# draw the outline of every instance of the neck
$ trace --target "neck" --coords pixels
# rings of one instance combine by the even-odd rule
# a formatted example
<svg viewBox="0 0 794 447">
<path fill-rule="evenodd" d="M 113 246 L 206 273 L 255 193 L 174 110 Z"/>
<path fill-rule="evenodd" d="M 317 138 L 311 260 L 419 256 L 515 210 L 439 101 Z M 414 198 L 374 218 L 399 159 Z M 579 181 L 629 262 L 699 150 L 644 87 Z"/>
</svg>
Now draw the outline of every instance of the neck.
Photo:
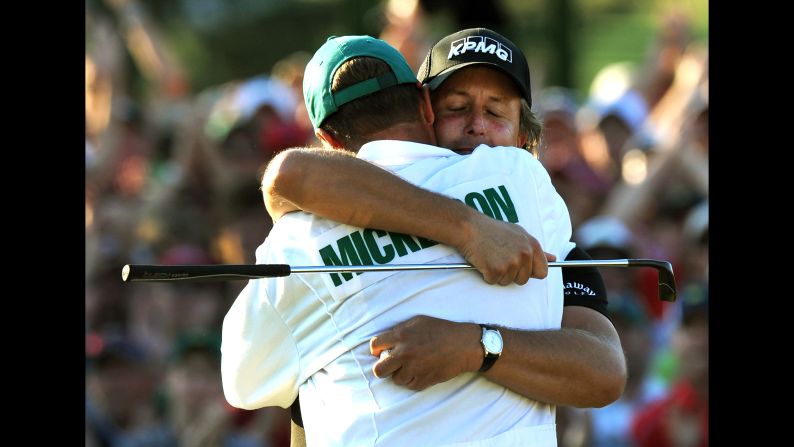
<svg viewBox="0 0 794 447">
<path fill-rule="evenodd" d="M 426 144 L 435 145 L 435 135 L 429 131 L 427 127 L 417 123 L 401 123 L 380 131 L 372 133 L 366 137 L 369 141 L 382 140 L 393 140 L 408 141 Z"/>
</svg>

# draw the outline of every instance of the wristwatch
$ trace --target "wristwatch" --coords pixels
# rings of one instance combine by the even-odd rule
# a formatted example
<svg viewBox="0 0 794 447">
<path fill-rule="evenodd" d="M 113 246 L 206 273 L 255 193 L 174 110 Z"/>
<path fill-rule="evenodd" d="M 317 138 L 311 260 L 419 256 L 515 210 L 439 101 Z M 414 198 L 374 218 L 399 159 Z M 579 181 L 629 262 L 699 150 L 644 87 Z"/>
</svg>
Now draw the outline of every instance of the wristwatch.
<svg viewBox="0 0 794 447">
<path fill-rule="evenodd" d="M 503 348 L 503 342 L 501 334 L 497 328 L 488 325 L 480 324 L 482 331 L 481 343 L 484 351 L 484 357 L 482 365 L 479 370 L 479 372 L 484 372 L 490 369 L 500 356 Z"/>
</svg>

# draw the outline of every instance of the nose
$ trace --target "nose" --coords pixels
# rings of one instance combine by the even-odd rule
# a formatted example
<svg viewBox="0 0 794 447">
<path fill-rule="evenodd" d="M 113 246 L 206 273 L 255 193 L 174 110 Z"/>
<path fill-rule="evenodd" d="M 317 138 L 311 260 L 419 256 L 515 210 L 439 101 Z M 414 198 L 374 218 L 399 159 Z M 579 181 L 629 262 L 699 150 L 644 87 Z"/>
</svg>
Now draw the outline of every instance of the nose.
<svg viewBox="0 0 794 447">
<path fill-rule="evenodd" d="M 485 120 L 482 111 L 472 111 L 470 115 L 468 124 L 467 133 L 475 135 L 484 135 L 486 127 L 485 124 Z"/>
</svg>

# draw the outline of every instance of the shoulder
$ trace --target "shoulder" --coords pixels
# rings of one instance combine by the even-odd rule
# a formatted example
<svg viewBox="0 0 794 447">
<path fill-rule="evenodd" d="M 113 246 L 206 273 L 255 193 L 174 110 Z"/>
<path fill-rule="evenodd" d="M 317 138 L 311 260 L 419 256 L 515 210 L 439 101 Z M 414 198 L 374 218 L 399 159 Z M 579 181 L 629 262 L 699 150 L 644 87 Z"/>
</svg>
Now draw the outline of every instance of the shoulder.
<svg viewBox="0 0 794 447">
<path fill-rule="evenodd" d="M 476 148 L 470 156 L 472 162 L 481 167 L 490 166 L 497 166 L 507 173 L 513 175 L 521 175 L 550 181 L 549 176 L 545 168 L 535 156 L 526 149 L 509 146 L 500 146 L 490 147 L 485 145 L 481 145 Z"/>
<path fill-rule="evenodd" d="M 480 145 L 474 150 L 470 156 L 472 158 L 485 161 L 509 163 L 543 168 L 539 161 L 526 149 L 510 146 L 496 146 L 492 147 L 484 145 Z"/>
<path fill-rule="evenodd" d="M 527 157 L 534 158 L 530 152 L 525 149 L 511 146 L 489 146 L 482 143 L 480 146 L 476 147 L 472 153 L 473 156 L 478 154 L 481 156 L 494 156 L 515 157 L 519 158 L 527 156 Z"/>
</svg>

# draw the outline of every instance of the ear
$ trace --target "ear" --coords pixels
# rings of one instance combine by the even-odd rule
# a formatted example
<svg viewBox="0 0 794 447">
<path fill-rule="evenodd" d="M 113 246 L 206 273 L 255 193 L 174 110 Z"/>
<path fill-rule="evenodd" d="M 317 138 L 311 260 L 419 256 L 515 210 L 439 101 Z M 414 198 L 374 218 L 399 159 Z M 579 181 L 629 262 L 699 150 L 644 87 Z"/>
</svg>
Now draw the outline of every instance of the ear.
<svg viewBox="0 0 794 447">
<path fill-rule="evenodd" d="M 343 145 L 333 136 L 327 132 L 322 129 L 316 129 L 315 132 L 316 137 L 321 140 L 324 146 L 331 149 L 344 149 Z"/>
<path fill-rule="evenodd" d="M 423 119 L 423 123 L 427 125 L 432 126 L 435 120 L 435 116 L 432 107 L 432 103 L 430 97 L 430 92 L 429 87 L 423 86 L 418 81 L 417 85 L 421 92 L 420 107 L 420 115 Z"/>
</svg>

